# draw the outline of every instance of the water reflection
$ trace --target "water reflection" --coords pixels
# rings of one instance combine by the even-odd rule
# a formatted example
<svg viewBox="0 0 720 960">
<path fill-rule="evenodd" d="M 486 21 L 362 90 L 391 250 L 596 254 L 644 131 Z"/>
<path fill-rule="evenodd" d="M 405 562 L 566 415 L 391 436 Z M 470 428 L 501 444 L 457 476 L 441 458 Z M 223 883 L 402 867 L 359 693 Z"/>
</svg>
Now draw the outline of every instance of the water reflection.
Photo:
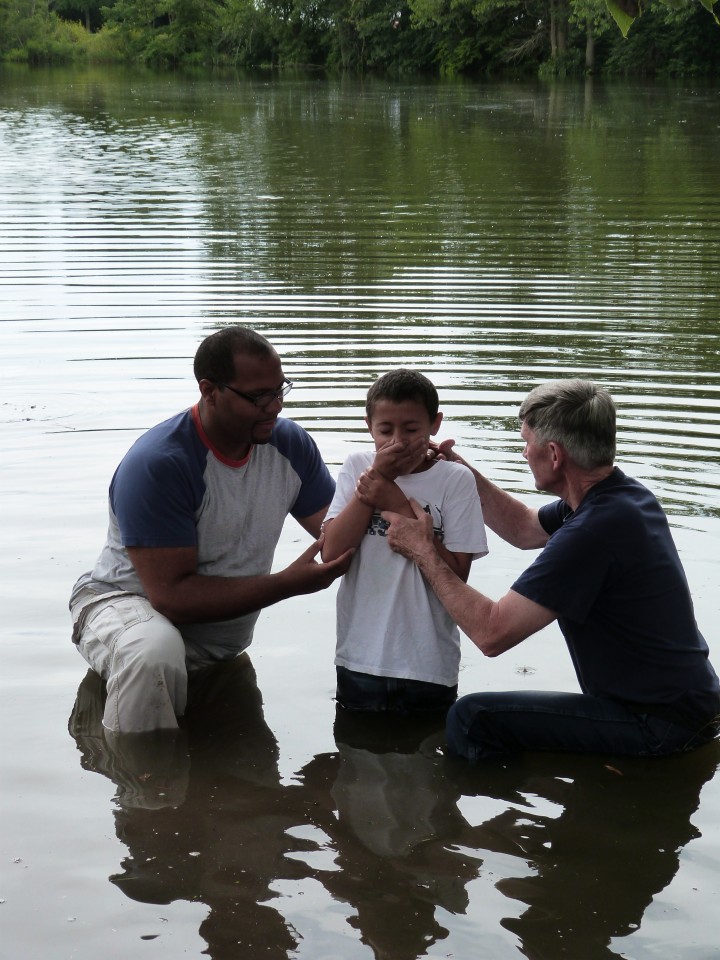
<svg viewBox="0 0 720 960">
<path fill-rule="evenodd" d="M 720 238 L 717 89 L 652 85 L 401 84 L 166 77 L 101 69 L 31 71 L 0 66 L 0 287 L 4 304 L 0 335 L 6 397 L 0 413 L 6 455 L 3 463 L 8 609 L 29 581 L 42 583 L 46 617 L 9 616 L 7 649 L 40 651 L 54 665 L 67 632 L 66 598 L 73 578 L 96 555 L 110 474 L 136 434 L 193 401 L 190 361 L 201 338 L 230 319 L 254 325 L 279 348 L 287 375 L 299 383 L 286 412 L 311 430 L 333 469 L 366 434 L 361 414 L 368 384 L 393 365 L 416 366 L 438 385 L 447 434 L 503 488 L 533 496 L 517 433 L 516 409 L 531 385 L 558 375 L 599 378 L 619 402 L 619 465 L 656 491 L 677 527 L 698 533 L 684 544 L 704 626 L 716 622 L 720 425 L 717 257 Z M 97 721 L 98 690 L 82 685 L 72 724 L 84 764 L 115 783 L 114 815 L 126 858 L 112 867 L 114 888 L 151 903 L 189 899 L 208 905 L 202 933 L 214 958 L 249 956 L 445 956 L 515 960 L 519 949 L 534 960 L 615 956 L 649 900 L 673 877 L 681 847 L 694 837 L 692 814 L 703 779 L 715 773 L 715 749 L 645 768 L 548 758 L 475 774 L 447 767 L 430 732 L 336 731 L 336 747 L 314 712 L 297 717 L 298 705 L 327 699 L 319 660 L 332 654 L 300 634 L 282 653 L 303 665 L 310 682 L 299 692 L 277 670 L 271 642 L 259 654 L 267 672 L 267 694 L 302 760 L 282 752 L 247 676 L 207 677 L 206 705 L 171 743 L 107 743 Z M 684 918 L 712 911 L 712 894 L 689 895 L 675 888 L 671 903 Z M 77 948 L 100 952 L 116 906 L 111 895 L 97 913 L 97 939 Z M 20 689 L 33 668 L 19 653 L 2 674 L 7 686 Z M 21 773 L 7 794 L 21 796 L 37 770 L 10 748 Z M 47 846 L 31 805 L 20 824 L 42 853 Z M 333 614 L 312 606 L 313 635 L 333 636 Z M 27 727 L 33 742 L 45 742 L 46 711 L 33 711 Z M 543 681 L 555 687 L 560 660 L 542 662 Z M 68 844 L 86 850 L 87 839 L 72 817 Z M 700 848 L 714 868 L 719 844 L 711 833 Z M 506 585 L 506 561 L 495 551 L 491 569 Z M 497 674 L 469 668 L 480 684 L 500 682 Z M 62 676 L 74 697 L 76 660 Z M 78 871 L 97 870 L 80 854 Z M 697 951 L 716 948 L 710 933 Z M 629 952 L 646 957 L 638 937 Z"/>
<path fill-rule="evenodd" d="M 107 739 L 101 726 L 103 689 L 92 672 L 85 675 L 70 721 L 70 731 L 79 746 L 83 766 L 105 775 L 117 785 L 114 816 L 117 836 L 128 849 L 119 872 L 108 878 L 131 899 L 163 905 L 178 900 L 202 901 L 209 911 L 199 931 L 213 960 L 242 956 L 286 957 L 298 941 L 278 911 L 265 903 L 273 897 L 271 885 L 279 878 L 296 876 L 297 870 L 288 854 L 302 847 L 288 831 L 307 820 L 306 801 L 301 790 L 281 786 L 277 766 L 277 744 L 263 717 L 261 697 L 249 657 L 244 656 L 191 677 L 186 725 L 178 736 L 185 748 L 178 751 L 175 737 L 165 757 L 161 748 L 166 734 Z"/>
<path fill-rule="evenodd" d="M 669 760 L 635 761 L 548 755 L 474 767 L 443 757 L 441 724 L 348 717 L 339 712 L 335 726 L 336 752 L 316 755 L 288 785 L 279 778 L 277 743 L 263 716 L 262 699 L 247 655 L 196 676 L 183 732 L 171 738 L 108 738 L 101 729 L 103 688 L 92 672 L 83 679 L 69 725 L 85 767 L 110 778 L 118 786 L 114 801 L 116 834 L 127 849 L 119 871 L 108 879 L 132 899 L 157 905 L 183 900 L 204 902 L 209 911 L 199 931 L 213 960 L 242 957 L 288 958 L 299 946 L 303 935 L 292 923 L 292 896 L 315 882 L 347 913 L 335 936 L 358 936 L 377 960 L 417 960 L 451 935 L 446 920 L 473 912 L 477 924 L 485 911 L 477 885 L 492 884 L 509 902 L 500 923 L 509 938 L 477 956 L 513 956 L 512 942 L 530 960 L 564 957 L 603 960 L 623 956 L 622 939 L 637 930 L 653 897 L 674 879 L 683 847 L 699 835 L 692 822 L 703 784 L 712 778 L 720 761 L 720 742 Z"/>
<path fill-rule="evenodd" d="M 338 710 L 335 724 L 336 754 L 318 756 L 301 771 L 303 784 L 315 791 L 322 781 L 327 785 L 325 803 L 331 816 L 324 827 L 336 852 L 338 872 L 328 873 L 322 883 L 333 898 L 351 904 L 355 913 L 349 921 L 379 960 L 415 960 L 450 933 L 440 920 L 438 907 L 450 914 L 465 914 L 468 904 L 466 885 L 478 876 L 480 864 L 475 854 L 463 854 L 454 847 L 468 826 L 457 805 L 457 788 L 444 774 L 442 756 L 437 747 L 443 742 L 443 721 L 411 721 L 394 718 L 355 717 Z"/>
<path fill-rule="evenodd" d="M 692 823 L 703 785 L 713 777 L 720 761 L 720 743 L 714 742 L 694 754 L 655 762 L 622 759 L 606 761 L 596 757 L 540 756 L 517 760 L 488 777 L 456 765 L 454 779 L 464 797 L 494 795 L 510 802 L 504 811 L 476 828 L 475 843 L 489 849 L 527 858 L 528 876 L 499 879 L 497 887 L 506 896 L 527 906 L 521 916 L 502 920 L 503 927 L 517 934 L 523 955 L 533 960 L 564 957 L 603 960 L 626 955 L 622 940 L 640 927 L 645 911 L 655 895 L 666 888 L 676 874 L 683 847 L 700 835 Z"/>
<path fill-rule="evenodd" d="M 370 381 L 396 362 L 432 372 L 446 404 L 446 420 L 477 448 L 489 441 L 492 463 L 520 490 L 507 423 L 521 398 L 534 383 L 557 375 L 599 378 L 621 405 L 619 452 L 628 472 L 650 483 L 673 514 L 720 516 L 717 248 L 720 220 L 715 89 L 606 85 L 320 83 L 299 78 L 274 82 L 177 78 L 101 70 L 34 73 L 3 67 L 0 91 L 0 261 L 0 285 L 9 308 L 8 351 L 15 329 L 62 335 L 63 347 L 96 404 L 91 415 L 73 408 L 66 429 L 125 429 L 136 426 L 118 382 L 130 367 L 135 380 L 162 381 L 185 373 L 174 341 L 238 318 L 254 325 L 279 347 L 296 378 L 316 387 L 301 415 L 331 443 L 348 431 Z M 20 390 L 46 395 L 35 365 L 25 360 L 14 374 Z M 53 402 L 71 374 L 57 372 Z M 109 381 L 113 397 L 101 403 Z"/>
</svg>

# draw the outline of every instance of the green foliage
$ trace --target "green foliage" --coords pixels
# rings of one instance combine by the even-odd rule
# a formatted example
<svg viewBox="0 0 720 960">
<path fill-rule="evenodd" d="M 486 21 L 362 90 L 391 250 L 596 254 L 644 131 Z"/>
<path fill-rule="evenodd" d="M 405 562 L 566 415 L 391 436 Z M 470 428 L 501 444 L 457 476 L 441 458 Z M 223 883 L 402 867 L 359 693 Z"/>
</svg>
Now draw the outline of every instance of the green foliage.
<svg viewBox="0 0 720 960">
<path fill-rule="evenodd" d="M 623 36 L 627 37 L 630 28 L 635 20 L 642 13 L 642 8 L 634 4 L 627 4 L 618 0 L 607 0 L 607 7 L 611 15 L 617 24 Z"/>
<path fill-rule="evenodd" d="M 3 0 L 0 10 L 0 56 L 4 59 L 18 62 L 63 64 L 88 60 L 93 45 L 89 40 L 89 34 L 80 24 L 65 22 L 46 6 L 40 6 L 20 1 L 14 9 Z"/>
<path fill-rule="evenodd" d="M 102 8 L 107 23 L 115 27 L 121 44 L 128 52 L 131 58 L 142 62 L 168 66 L 205 64 L 212 64 L 216 59 L 215 53 L 216 41 L 219 37 L 220 5 L 216 0 L 117 0 L 112 6 Z"/>
<path fill-rule="evenodd" d="M 442 74 L 452 76 L 459 74 L 535 72 L 548 52 L 547 7 L 544 0 L 410 0 L 414 27 L 431 32 L 436 61 Z"/>
<path fill-rule="evenodd" d="M 75 21 L 83 24 L 88 31 L 93 31 L 99 29 L 103 21 L 101 6 L 103 0 L 53 0 L 53 10 L 61 18 L 66 21 Z"/>
<path fill-rule="evenodd" d="M 698 3 L 687 0 L 673 7 L 659 0 L 654 0 L 633 26 L 624 42 L 612 46 L 603 69 L 606 73 L 614 75 L 642 74 L 667 77 L 718 76 L 720 72 L 720 30 Z"/>
<path fill-rule="evenodd" d="M 119 60 L 163 66 L 297 66 L 392 75 L 429 72 L 442 75 L 533 75 L 550 77 L 582 74 L 587 69 L 608 74 L 638 74 L 672 76 L 719 75 L 720 37 L 712 0 L 355 0 L 0 0 L 0 58 L 42 62 Z"/>
<path fill-rule="evenodd" d="M 218 55 L 221 61 L 237 66 L 246 67 L 272 62 L 274 50 L 272 24 L 264 9 L 251 0 L 229 0 L 219 12 L 218 23 L 219 33 L 217 41 Z"/>
</svg>

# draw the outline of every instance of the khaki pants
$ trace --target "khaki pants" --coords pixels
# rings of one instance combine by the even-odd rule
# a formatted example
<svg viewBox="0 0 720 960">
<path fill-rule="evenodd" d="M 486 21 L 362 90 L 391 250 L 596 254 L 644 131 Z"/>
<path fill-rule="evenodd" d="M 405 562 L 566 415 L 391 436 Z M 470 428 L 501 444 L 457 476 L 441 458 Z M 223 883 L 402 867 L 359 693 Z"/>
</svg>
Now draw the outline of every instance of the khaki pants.
<svg viewBox="0 0 720 960">
<path fill-rule="evenodd" d="M 132 733 L 178 728 L 177 717 L 184 714 L 187 696 L 187 676 L 185 643 L 179 631 L 170 621 L 155 610 L 145 597 L 121 592 L 100 596 L 89 590 L 82 590 L 75 599 L 71 611 L 74 626 L 73 637 L 80 653 L 97 674 L 107 682 L 107 697 L 103 717 L 103 726 L 113 733 Z"/>
</svg>

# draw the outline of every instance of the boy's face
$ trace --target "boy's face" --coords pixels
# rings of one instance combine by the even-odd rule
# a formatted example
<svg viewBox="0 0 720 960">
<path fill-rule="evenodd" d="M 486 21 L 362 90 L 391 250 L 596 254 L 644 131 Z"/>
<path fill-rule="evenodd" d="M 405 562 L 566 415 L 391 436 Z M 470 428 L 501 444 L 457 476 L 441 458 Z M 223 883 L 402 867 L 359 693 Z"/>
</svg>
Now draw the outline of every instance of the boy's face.
<svg viewBox="0 0 720 960">
<path fill-rule="evenodd" d="M 411 472 L 426 464 L 427 442 L 439 429 L 442 419 L 442 412 L 438 413 L 433 421 L 422 403 L 414 400 L 407 400 L 400 402 L 394 402 L 387 399 L 379 399 L 374 404 L 371 417 L 366 417 L 366 423 L 375 443 L 376 450 L 390 443 L 406 444 L 421 437 L 425 439 L 426 443 L 419 447 L 418 459 Z"/>
</svg>

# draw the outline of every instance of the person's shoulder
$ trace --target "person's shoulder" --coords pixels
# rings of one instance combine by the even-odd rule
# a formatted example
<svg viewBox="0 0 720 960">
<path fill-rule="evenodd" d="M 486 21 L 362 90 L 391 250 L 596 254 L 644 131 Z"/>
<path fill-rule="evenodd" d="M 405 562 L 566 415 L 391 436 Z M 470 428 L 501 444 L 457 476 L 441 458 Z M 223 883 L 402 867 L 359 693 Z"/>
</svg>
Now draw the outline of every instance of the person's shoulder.
<svg viewBox="0 0 720 960">
<path fill-rule="evenodd" d="M 456 462 L 438 459 L 433 462 L 429 472 L 433 474 L 433 478 L 437 478 L 447 483 L 452 483 L 455 489 L 461 490 L 466 488 L 469 491 L 473 491 L 477 492 L 476 484 L 474 476 L 469 468 L 463 464 Z"/>
<path fill-rule="evenodd" d="M 151 450 L 162 449 L 165 443 L 174 442 L 181 444 L 195 433 L 192 417 L 192 409 L 187 409 L 149 428 L 139 437 L 134 446 Z"/>
<path fill-rule="evenodd" d="M 605 507 L 620 510 L 632 510 L 639 506 L 661 508 L 658 500 L 651 490 L 640 481 L 627 475 L 619 467 L 614 467 L 612 473 L 593 487 L 586 498 L 587 506 L 591 508 Z"/>
<path fill-rule="evenodd" d="M 123 471 L 132 471 L 140 469 L 156 473 L 164 468 L 176 468 L 178 464 L 187 461 L 201 461 L 205 459 L 206 452 L 198 436 L 192 417 L 192 410 L 188 409 L 169 418 L 150 428 L 138 438 L 128 451 L 120 465 Z"/>
<path fill-rule="evenodd" d="M 609 475 L 590 489 L 576 511 L 566 516 L 563 525 L 565 531 L 592 535 L 604 541 L 626 541 L 634 537 L 649 524 L 667 526 L 667 519 L 662 507 L 653 493 L 641 482 L 625 474 L 616 466 Z"/>
<path fill-rule="evenodd" d="M 310 433 L 303 427 L 293 420 L 279 416 L 273 428 L 270 444 L 283 452 L 291 450 L 316 448 L 316 444 Z"/>
<path fill-rule="evenodd" d="M 209 452 L 199 437 L 193 419 L 192 410 L 187 410 L 160 423 L 146 431 L 129 450 L 116 470 L 110 485 L 110 496 L 113 509 L 118 516 L 122 513 L 128 516 L 137 511 L 141 504 L 144 511 L 159 514 L 179 497 L 192 504 L 192 509 L 198 506 L 203 495 Z"/>
<path fill-rule="evenodd" d="M 474 484 L 474 477 L 470 469 L 465 465 L 459 462 L 438 459 L 433 462 L 433 470 L 438 468 L 442 471 L 450 475 L 456 474 L 459 476 L 466 476 L 470 478 Z"/>
<path fill-rule="evenodd" d="M 376 452 L 374 448 L 365 448 L 361 449 L 353 450 L 345 457 L 344 466 L 360 466 L 363 470 L 372 465 Z"/>
<path fill-rule="evenodd" d="M 330 502 L 334 488 L 334 483 L 318 446 L 314 439 L 303 427 L 291 420 L 278 417 L 269 443 L 255 448 L 258 452 L 258 462 L 266 465 L 273 469 L 273 460 L 276 464 L 278 456 L 286 469 L 294 472 L 304 484 L 311 483 L 316 490 L 322 489 L 328 498 L 325 504 Z M 307 515 L 315 511 L 310 509 Z"/>
</svg>

